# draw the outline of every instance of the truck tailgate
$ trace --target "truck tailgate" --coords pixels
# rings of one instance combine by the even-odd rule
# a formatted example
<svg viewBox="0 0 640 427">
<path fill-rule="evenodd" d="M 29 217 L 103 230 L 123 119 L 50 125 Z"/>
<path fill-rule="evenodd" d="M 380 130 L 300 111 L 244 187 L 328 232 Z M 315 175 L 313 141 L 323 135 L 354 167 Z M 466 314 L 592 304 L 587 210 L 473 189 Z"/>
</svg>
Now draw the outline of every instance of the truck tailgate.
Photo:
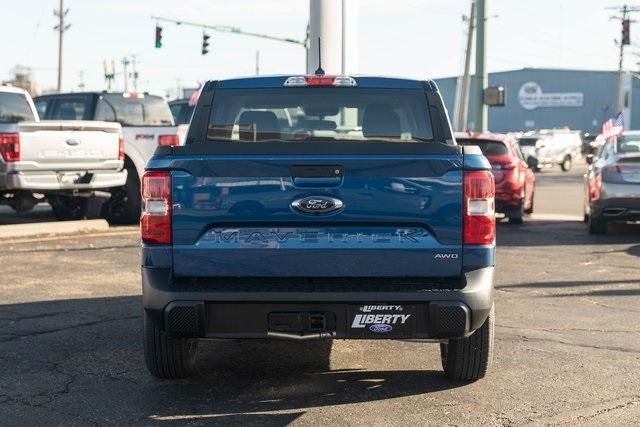
<svg viewBox="0 0 640 427">
<path fill-rule="evenodd" d="M 309 155 L 301 156 L 273 155 L 180 157 L 172 160 L 173 263 L 175 277 L 404 277 L 437 278 L 459 276 L 462 269 L 462 210 L 463 155 L 449 153 L 443 154 L 382 156 L 370 155 Z M 312 196 L 331 197 L 343 203 L 342 208 L 323 214 L 306 214 L 295 209 L 294 202 Z M 295 175 L 309 167 L 334 168 L 342 171 L 338 179 L 306 178 Z"/>
<path fill-rule="evenodd" d="M 24 122 L 19 124 L 20 140 L 20 163 L 15 165 L 17 170 L 68 170 L 114 168 L 113 162 L 117 162 L 119 151 L 120 125 L 116 123 L 89 121 L 43 121 L 41 122 Z"/>
</svg>

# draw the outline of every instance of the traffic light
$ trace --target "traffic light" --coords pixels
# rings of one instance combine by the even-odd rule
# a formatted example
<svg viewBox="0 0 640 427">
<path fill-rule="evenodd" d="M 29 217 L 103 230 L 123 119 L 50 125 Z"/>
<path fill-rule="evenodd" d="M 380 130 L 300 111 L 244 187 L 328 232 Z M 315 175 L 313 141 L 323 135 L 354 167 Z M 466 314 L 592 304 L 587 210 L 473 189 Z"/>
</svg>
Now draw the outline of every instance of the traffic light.
<svg viewBox="0 0 640 427">
<path fill-rule="evenodd" d="M 158 25 L 156 25 L 155 30 L 155 48 L 161 48 L 162 46 L 162 27 L 161 27 Z"/>
<path fill-rule="evenodd" d="M 630 20 L 625 18 L 622 22 L 622 44 L 625 45 L 630 45 Z"/>
<path fill-rule="evenodd" d="M 202 55 L 206 55 L 209 51 L 208 48 L 210 44 L 209 42 L 210 36 L 203 32 L 202 48 L 201 53 Z"/>
</svg>

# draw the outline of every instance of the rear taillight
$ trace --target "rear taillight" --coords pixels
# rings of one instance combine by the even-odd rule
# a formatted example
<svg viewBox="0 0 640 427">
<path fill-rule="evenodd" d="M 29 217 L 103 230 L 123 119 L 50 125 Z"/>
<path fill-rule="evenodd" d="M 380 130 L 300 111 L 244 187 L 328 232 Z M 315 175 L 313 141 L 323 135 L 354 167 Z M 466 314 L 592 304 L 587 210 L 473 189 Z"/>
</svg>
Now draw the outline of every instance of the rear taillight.
<svg viewBox="0 0 640 427">
<path fill-rule="evenodd" d="M 0 154 L 5 162 L 15 162 L 20 160 L 20 138 L 18 133 L 0 133 Z"/>
<path fill-rule="evenodd" d="M 179 145 L 179 139 L 178 135 L 174 134 L 170 135 L 159 135 L 158 138 L 158 145 L 163 146 L 175 146 Z"/>
<path fill-rule="evenodd" d="M 153 171 L 143 174 L 141 187 L 142 199 L 141 232 L 141 238 L 144 243 L 157 244 L 171 244 L 172 240 L 171 235 L 171 177 L 169 172 L 165 171 Z"/>
<path fill-rule="evenodd" d="M 589 183 L 589 195 L 591 203 L 598 203 L 600 199 L 601 195 L 601 175 L 596 175 Z"/>
<path fill-rule="evenodd" d="M 118 155 L 118 160 L 124 160 L 125 158 L 125 143 L 124 136 L 122 135 L 119 136 Z"/>
<path fill-rule="evenodd" d="M 515 169 L 516 165 L 515 163 L 499 163 L 501 164 L 496 164 L 492 165 L 492 168 L 496 170 L 510 170 Z"/>
<path fill-rule="evenodd" d="M 487 171 L 473 171 L 464 173 L 464 244 L 483 245 L 492 244 L 495 239 L 495 187 L 494 178 L 491 172 Z"/>
</svg>

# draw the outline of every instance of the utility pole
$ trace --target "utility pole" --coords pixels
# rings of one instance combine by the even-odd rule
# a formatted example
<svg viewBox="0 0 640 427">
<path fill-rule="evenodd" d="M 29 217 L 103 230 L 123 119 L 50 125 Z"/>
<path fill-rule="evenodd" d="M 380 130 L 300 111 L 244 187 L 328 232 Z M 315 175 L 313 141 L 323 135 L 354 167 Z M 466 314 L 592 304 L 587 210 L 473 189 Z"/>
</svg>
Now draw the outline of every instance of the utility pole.
<svg viewBox="0 0 640 427">
<path fill-rule="evenodd" d="M 58 43 L 58 67 L 57 86 L 57 90 L 59 93 L 62 89 L 63 67 L 63 43 L 64 33 L 70 28 L 70 24 L 65 24 L 65 18 L 69 11 L 69 9 L 64 9 L 64 0 L 59 0 L 59 9 L 54 11 L 54 16 L 59 17 L 59 23 L 53 28 L 58 31 L 59 38 Z"/>
<path fill-rule="evenodd" d="M 486 0 L 476 0 L 476 60 L 474 108 L 474 129 L 478 132 L 485 132 L 487 128 L 488 115 L 486 106 L 484 103 L 484 90 L 487 84 L 487 72 L 485 67 L 486 55 L 486 39 L 485 35 L 486 19 Z"/>
<path fill-rule="evenodd" d="M 625 97 L 623 88 L 624 84 L 624 46 L 629 45 L 630 43 L 629 33 L 631 20 L 630 20 L 629 15 L 634 12 L 639 12 L 640 8 L 635 8 L 624 5 L 621 7 L 610 7 L 605 9 L 612 10 L 617 10 L 621 15 L 612 16 L 611 19 L 620 20 L 622 24 L 622 31 L 620 40 L 616 42 L 619 48 L 618 69 L 618 76 L 616 90 L 616 113 L 622 112 L 625 107 L 624 102 Z"/>
<path fill-rule="evenodd" d="M 457 116 L 456 131 L 466 131 L 468 124 L 469 96 L 470 84 L 470 73 L 471 55 L 473 44 L 475 21 L 475 0 L 472 0 L 470 14 L 468 20 L 468 28 L 467 41 L 464 66 L 464 72 L 461 84 L 459 108 Z"/>
<path fill-rule="evenodd" d="M 129 58 L 125 56 L 125 57 L 122 58 L 123 71 L 124 77 L 124 92 L 128 92 L 128 66 L 130 63 Z"/>
<path fill-rule="evenodd" d="M 104 71 L 104 76 L 108 92 L 109 91 L 111 91 L 113 83 L 115 79 L 115 61 L 112 59 L 109 64 L 108 60 L 103 61 Z"/>
<path fill-rule="evenodd" d="M 137 70 L 137 55 L 131 55 L 132 74 L 133 84 L 134 91 L 138 92 L 138 82 L 139 74 Z"/>
<path fill-rule="evenodd" d="M 260 51 L 258 50 L 256 50 L 255 55 L 255 74 L 257 77 L 260 73 Z"/>
</svg>

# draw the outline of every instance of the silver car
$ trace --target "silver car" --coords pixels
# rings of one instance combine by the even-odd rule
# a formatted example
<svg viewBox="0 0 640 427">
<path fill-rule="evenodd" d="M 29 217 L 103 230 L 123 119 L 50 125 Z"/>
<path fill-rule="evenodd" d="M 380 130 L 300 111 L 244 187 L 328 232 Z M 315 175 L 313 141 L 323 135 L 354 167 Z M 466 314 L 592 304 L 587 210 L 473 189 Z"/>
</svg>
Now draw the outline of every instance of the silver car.
<svg viewBox="0 0 640 427">
<path fill-rule="evenodd" d="M 600 150 L 597 157 L 591 155 L 587 156 L 587 161 L 590 165 L 585 177 L 584 217 L 589 226 L 589 233 L 594 234 L 606 234 L 609 221 L 640 221 L 640 131 L 628 131 L 616 140 L 612 139 L 608 140 Z"/>
</svg>

